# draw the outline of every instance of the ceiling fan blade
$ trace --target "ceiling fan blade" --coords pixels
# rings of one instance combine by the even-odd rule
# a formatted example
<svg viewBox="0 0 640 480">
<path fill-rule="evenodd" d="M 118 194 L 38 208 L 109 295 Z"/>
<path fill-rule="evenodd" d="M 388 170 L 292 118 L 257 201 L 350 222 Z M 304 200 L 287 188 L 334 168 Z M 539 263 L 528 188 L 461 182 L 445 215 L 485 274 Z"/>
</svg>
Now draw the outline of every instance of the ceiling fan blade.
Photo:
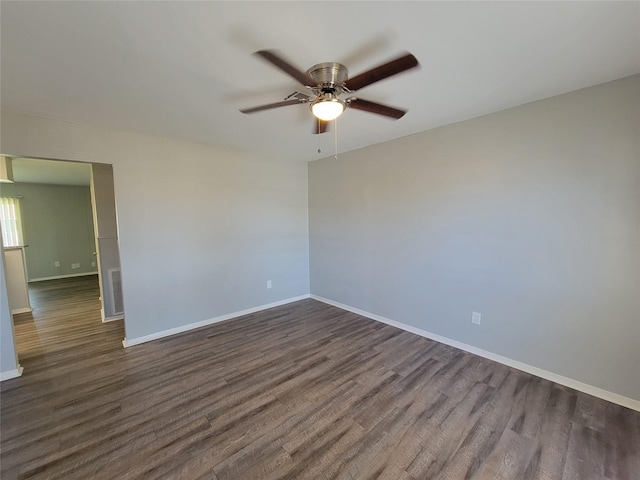
<svg viewBox="0 0 640 480">
<path fill-rule="evenodd" d="M 315 87 L 316 83 L 308 74 L 300 70 L 292 65 L 272 50 L 261 50 L 254 53 L 261 57 L 286 73 L 295 79 L 304 86 Z"/>
<path fill-rule="evenodd" d="M 240 109 L 240 112 L 247 114 L 253 113 L 265 110 L 287 106 L 291 105 L 295 105 L 303 103 L 307 103 L 308 102 L 298 99 L 289 99 L 291 100 L 286 100 L 269 104 L 253 107 L 242 109 Z"/>
<path fill-rule="evenodd" d="M 398 109 L 392 107 L 369 101 L 357 98 L 353 98 L 347 103 L 348 107 L 393 118 L 398 119 L 404 116 L 407 111 Z"/>
<path fill-rule="evenodd" d="M 418 60 L 411 54 L 409 53 L 389 62 L 362 73 L 346 81 L 345 85 L 349 90 L 354 91 L 386 78 L 415 67 L 419 65 Z"/>
<path fill-rule="evenodd" d="M 314 128 L 313 133 L 316 134 L 320 134 L 324 133 L 328 130 L 329 124 L 331 122 L 327 121 L 321 120 L 317 118 L 314 118 Z"/>
</svg>

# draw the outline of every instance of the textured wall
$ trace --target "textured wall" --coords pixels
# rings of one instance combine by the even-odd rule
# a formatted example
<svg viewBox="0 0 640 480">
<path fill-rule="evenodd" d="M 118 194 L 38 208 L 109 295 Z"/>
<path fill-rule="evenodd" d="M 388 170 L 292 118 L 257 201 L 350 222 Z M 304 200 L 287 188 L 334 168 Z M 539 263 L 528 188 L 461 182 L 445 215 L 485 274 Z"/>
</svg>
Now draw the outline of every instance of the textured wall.
<svg viewBox="0 0 640 480">
<path fill-rule="evenodd" d="M 311 293 L 629 397 L 640 400 L 640 185 L 640 76 L 634 76 L 340 155 L 339 159 L 325 159 L 309 163 L 310 268 Z M 482 312 L 482 326 L 471 325 L 471 311 Z"/>
<path fill-rule="evenodd" d="M 90 187 L 16 183 L 18 184 L 3 184 L 0 192 L 2 196 L 23 196 L 20 200 L 24 242 L 29 245 L 25 250 L 27 269 L 29 280 L 97 272 L 97 267 L 90 264 L 96 260 L 93 254 L 95 247 L 90 190 Z M 79 268 L 72 268 L 72 264 L 80 264 Z M 60 263 L 59 267 L 54 266 L 56 261 Z"/>
<path fill-rule="evenodd" d="M 107 130 L 2 111 L 2 152 L 15 155 L 113 164 L 127 340 L 131 340 L 197 322 L 309 293 L 307 197 L 307 165 L 248 153 L 227 150 L 160 137 Z M 266 289 L 266 280 L 272 280 L 273 289 Z"/>
</svg>

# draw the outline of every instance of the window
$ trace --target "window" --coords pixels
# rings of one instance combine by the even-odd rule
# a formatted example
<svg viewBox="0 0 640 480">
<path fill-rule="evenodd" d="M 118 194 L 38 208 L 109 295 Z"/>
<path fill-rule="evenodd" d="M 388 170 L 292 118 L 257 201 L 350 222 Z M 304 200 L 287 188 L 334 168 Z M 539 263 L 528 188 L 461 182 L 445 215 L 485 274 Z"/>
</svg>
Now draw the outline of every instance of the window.
<svg viewBox="0 0 640 480">
<path fill-rule="evenodd" d="M 0 218 L 2 233 L 3 245 L 6 247 L 22 246 L 23 244 L 21 219 L 20 214 L 19 198 L 0 197 Z"/>
</svg>

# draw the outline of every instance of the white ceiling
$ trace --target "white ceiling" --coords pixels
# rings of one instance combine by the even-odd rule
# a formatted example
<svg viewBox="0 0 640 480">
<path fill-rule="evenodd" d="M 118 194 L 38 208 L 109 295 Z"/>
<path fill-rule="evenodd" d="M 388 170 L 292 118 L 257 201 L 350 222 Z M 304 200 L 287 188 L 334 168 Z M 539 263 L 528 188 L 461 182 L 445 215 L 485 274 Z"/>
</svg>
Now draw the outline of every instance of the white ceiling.
<svg viewBox="0 0 640 480">
<path fill-rule="evenodd" d="M 312 117 L 305 104 L 247 115 L 238 112 L 239 108 L 274 102 L 301 88 L 294 80 L 250 54 L 258 49 L 276 48 L 302 70 L 325 60 L 346 63 L 352 76 L 384 62 L 407 49 L 417 57 L 422 67 L 359 90 L 361 98 L 410 109 L 405 117 L 397 121 L 349 109 L 339 120 L 339 151 L 347 151 L 640 72 L 640 2 L 166 2 L 1 2 L 2 78 L 2 108 L 105 127 L 164 135 L 218 146 L 261 151 L 281 157 L 308 160 L 333 154 L 334 134 L 311 135 Z"/>
</svg>

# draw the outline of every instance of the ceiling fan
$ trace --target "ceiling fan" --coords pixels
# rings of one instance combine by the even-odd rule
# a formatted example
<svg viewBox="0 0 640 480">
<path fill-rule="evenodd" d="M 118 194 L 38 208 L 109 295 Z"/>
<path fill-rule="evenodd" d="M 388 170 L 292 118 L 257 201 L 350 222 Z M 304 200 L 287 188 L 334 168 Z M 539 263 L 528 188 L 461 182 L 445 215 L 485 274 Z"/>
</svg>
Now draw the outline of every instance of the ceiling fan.
<svg viewBox="0 0 640 480">
<path fill-rule="evenodd" d="M 273 50 L 260 50 L 255 53 L 296 80 L 309 90 L 310 94 L 294 92 L 282 101 L 249 108 L 241 109 L 242 113 L 248 114 L 270 109 L 292 105 L 305 104 L 310 104 L 311 111 L 316 118 L 315 133 L 324 133 L 327 128 L 328 122 L 340 116 L 347 107 L 389 117 L 395 119 L 401 118 L 407 111 L 363 99 L 353 95 L 355 91 L 381 80 L 418 66 L 418 61 L 412 54 L 408 53 L 360 74 L 352 78 L 348 77 L 348 69 L 344 65 L 334 62 L 327 62 L 316 64 L 304 72 L 292 65 Z"/>
</svg>

